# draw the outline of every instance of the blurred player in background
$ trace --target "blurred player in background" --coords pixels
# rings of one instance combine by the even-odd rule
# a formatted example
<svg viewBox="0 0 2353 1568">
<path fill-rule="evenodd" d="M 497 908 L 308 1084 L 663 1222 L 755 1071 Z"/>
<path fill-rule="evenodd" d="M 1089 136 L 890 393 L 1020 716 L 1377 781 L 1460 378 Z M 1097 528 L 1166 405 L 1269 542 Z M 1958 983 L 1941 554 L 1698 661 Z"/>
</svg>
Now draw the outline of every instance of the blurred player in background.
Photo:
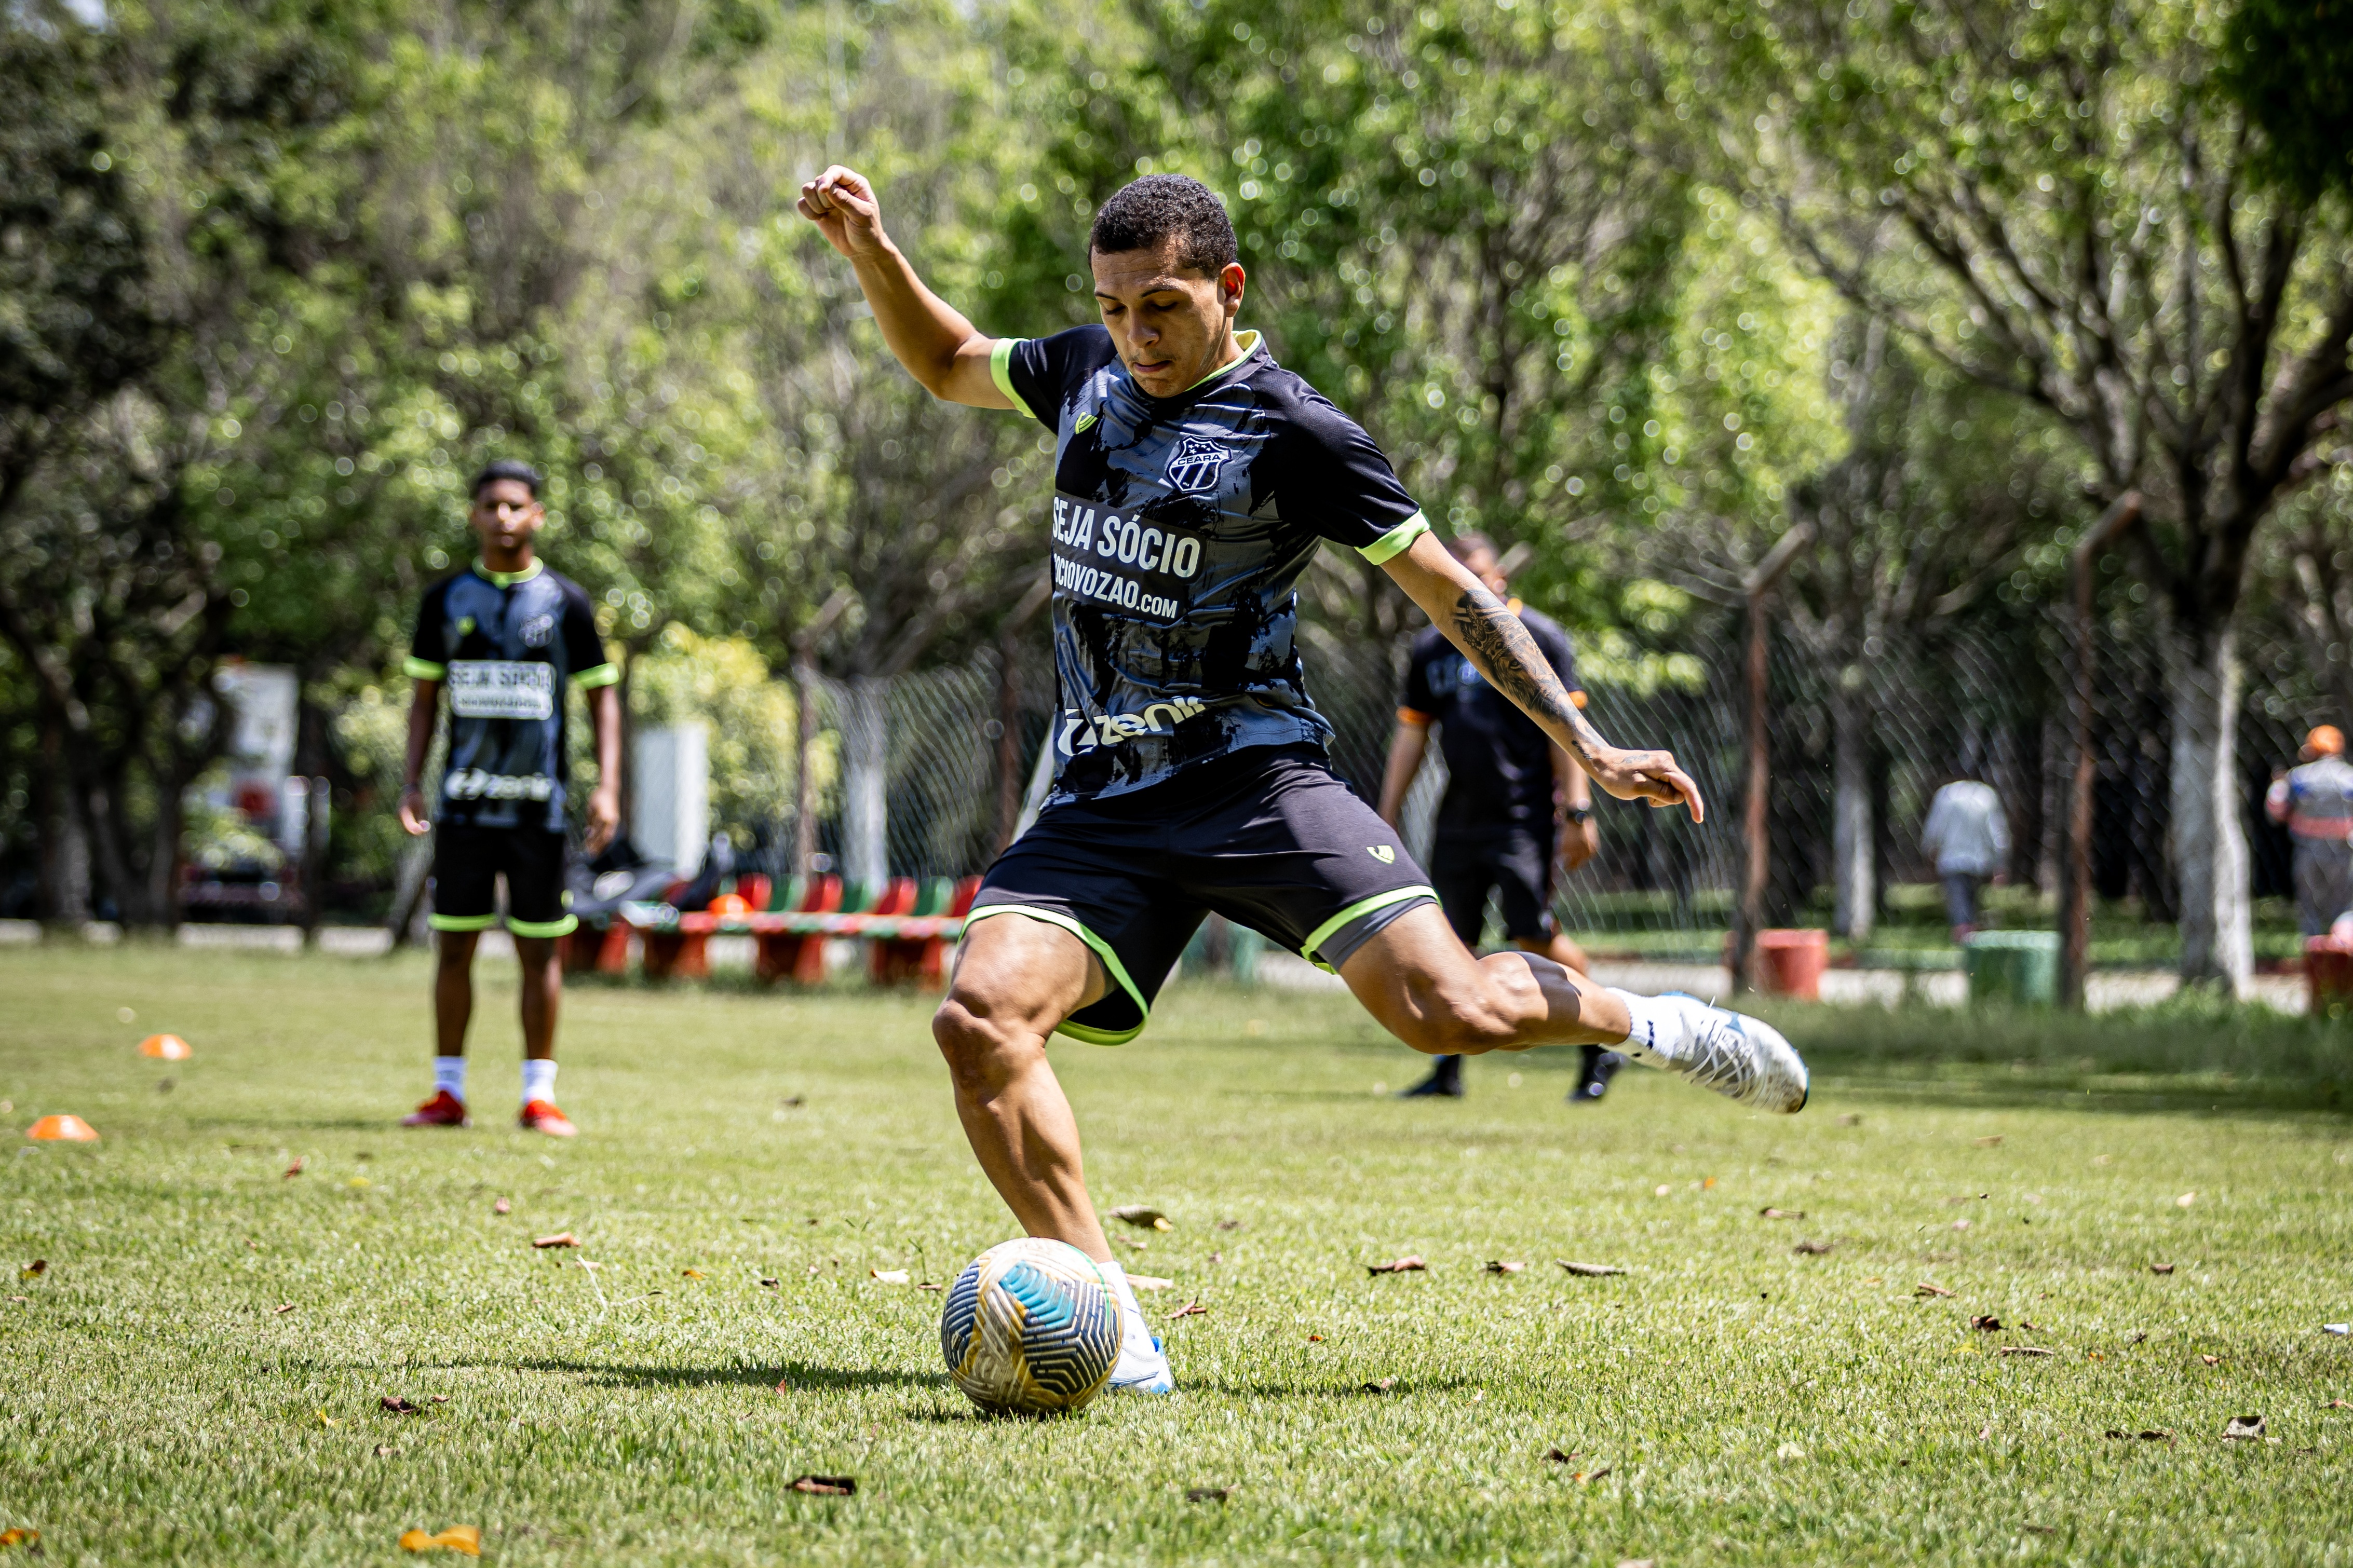
<svg viewBox="0 0 2353 1568">
<path fill-rule="evenodd" d="M 1520 620 L 1444 550 L 1369 437 L 1235 323 L 1246 286 L 1228 215 L 1208 187 L 1184 176 L 1149 175 L 1112 195 L 1094 213 L 1088 253 L 1101 322 L 1036 340 L 991 339 L 926 288 L 883 228 L 871 184 L 839 165 L 801 187 L 800 211 L 850 263 L 887 346 L 922 385 L 945 400 L 1034 416 L 1055 439 L 1054 490 L 1038 521 L 1051 559 L 1059 712 L 1050 738 L 1060 767 L 1046 808 L 988 871 L 968 920 L 949 994 L 933 1020 L 968 1142 L 999 1194 L 1029 1234 L 1069 1242 L 1096 1260 L 1130 1324 L 1110 1386 L 1165 1394 L 1174 1376 L 1109 1248 L 1085 1185 L 1077 1121 L 1046 1055 L 1053 1032 L 1107 1046 L 1134 1039 L 1186 942 L 1213 910 L 1336 972 L 1383 1027 L 1432 1055 L 1599 1041 L 1760 1109 L 1794 1113 L 1808 1097 L 1805 1065 L 1768 1026 L 1685 998 L 1647 998 L 1594 986 L 1546 957 L 1516 951 L 1477 960 L 1447 926 L 1428 881 L 1387 824 L 1333 772 L 1297 649 L 1295 582 L 1318 548 L 1333 542 L 1379 566 L 1606 791 L 1704 814 L 1697 788 L 1667 752 L 1611 747 L 1584 721 Z"/>
<path fill-rule="evenodd" d="M 1380 794 L 1379 816 L 1400 831 L 1405 799 L 1422 765 L 1433 723 L 1447 767 L 1447 784 L 1437 813 L 1430 863 L 1431 881 L 1449 923 L 1467 948 L 1480 946 L 1491 892 L 1497 894 L 1506 941 L 1583 974 L 1590 968 L 1581 949 L 1558 929 L 1551 906 L 1555 868 L 1574 872 L 1599 851 L 1589 782 L 1567 752 L 1481 676 L 1476 666 L 1433 625 L 1414 640 Z M 1568 637 L 1556 623 L 1511 598 L 1505 607 L 1519 617 L 1578 709 L 1586 702 Z M 1493 543 L 1482 534 L 1465 531 L 1447 542 L 1450 552 L 1500 598 L 1509 586 Z M 1587 1043 L 1572 1103 L 1600 1100 L 1624 1057 Z M 1442 1054 L 1427 1078 L 1400 1098 L 1461 1097 L 1461 1057 Z"/>
<path fill-rule="evenodd" d="M 410 1126 L 467 1126 L 465 1042 L 473 1005 L 472 963 L 480 933 L 498 921 L 495 881 L 506 879 L 507 922 L 522 968 L 521 1018 L 525 1047 L 520 1125 L 565 1138 L 577 1131 L 554 1102 L 554 1038 L 563 981 L 556 943 L 577 925 L 565 892 L 567 773 L 565 733 L 568 688 L 588 692 L 599 781 L 586 803 L 586 849 L 593 856 L 611 839 L 618 822 L 619 741 L 618 670 L 607 659 L 586 593 L 535 558 L 534 537 L 545 521 L 537 471 L 518 461 L 494 461 L 474 481 L 469 521 L 481 545 L 476 563 L 427 591 L 406 670 L 415 681 L 400 819 L 408 834 L 435 833 L 430 926 L 438 934 L 434 1094 L 403 1122 Z M 437 805 L 428 813 L 421 784 L 444 689 L 449 696 L 449 752 Z"/>
<path fill-rule="evenodd" d="M 2266 812 L 2272 820 L 2286 826 L 2293 838 L 2293 878 L 2300 931 L 2306 937 L 2327 933 L 2337 917 L 2353 908 L 2353 767 L 2344 759 L 2344 736 L 2334 724 L 2312 728 L 2299 752 L 2298 765 L 2274 777 L 2266 796 Z"/>
</svg>

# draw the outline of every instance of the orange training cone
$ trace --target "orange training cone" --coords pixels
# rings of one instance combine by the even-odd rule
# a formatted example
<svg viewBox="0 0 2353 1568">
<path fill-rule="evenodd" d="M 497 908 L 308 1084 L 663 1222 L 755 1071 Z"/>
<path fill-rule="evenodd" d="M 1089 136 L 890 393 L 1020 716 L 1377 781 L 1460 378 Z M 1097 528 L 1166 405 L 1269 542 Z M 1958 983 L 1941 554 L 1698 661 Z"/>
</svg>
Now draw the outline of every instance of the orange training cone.
<svg viewBox="0 0 2353 1568">
<path fill-rule="evenodd" d="M 171 1034 L 158 1034 L 148 1037 L 141 1042 L 140 1050 L 143 1056 L 166 1060 L 183 1060 L 193 1056 L 192 1048 L 180 1037 Z"/>
<path fill-rule="evenodd" d="M 100 1135 L 84 1121 L 71 1114 L 54 1114 L 39 1118 L 26 1131 L 27 1138 L 39 1141 L 96 1142 Z"/>
</svg>

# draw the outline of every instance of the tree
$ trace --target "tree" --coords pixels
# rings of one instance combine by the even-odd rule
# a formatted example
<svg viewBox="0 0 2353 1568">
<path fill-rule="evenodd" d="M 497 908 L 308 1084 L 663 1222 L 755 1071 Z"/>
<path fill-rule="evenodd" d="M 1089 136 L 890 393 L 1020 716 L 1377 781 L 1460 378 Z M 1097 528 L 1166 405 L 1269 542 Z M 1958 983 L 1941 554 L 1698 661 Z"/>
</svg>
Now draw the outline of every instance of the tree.
<svg viewBox="0 0 2353 1568">
<path fill-rule="evenodd" d="M 2147 500 L 2136 563 L 2166 603 L 2173 727 L 2171 819 L 2181 893 L 2184 978 L 2242 986 L 2252 968 L 2246 859 L 2232 742 L 2241 679 L 2232 626 L 2257 527 L 2313 469 L 2314 447 L 2353 394 L 2353 245 L 2343 201 L 2263 177 L 2265 136 L 2216 79 L 2227 58 L 2223 18 L 2192 6 L 2125 8 L 2073 0 L 2022 7 L 1968 0 L 1872 0 L 1854 5 L 1785 2 L 1686 10 L 1674 19 L 1707 32 L 1718 132 L 1753 188 L 1775 203 L 1801 254 L 1846 296 L 1963 375 L 2044 408 L 2083 447 L 2096 504 L 2137 489 Z"/>
</svg>

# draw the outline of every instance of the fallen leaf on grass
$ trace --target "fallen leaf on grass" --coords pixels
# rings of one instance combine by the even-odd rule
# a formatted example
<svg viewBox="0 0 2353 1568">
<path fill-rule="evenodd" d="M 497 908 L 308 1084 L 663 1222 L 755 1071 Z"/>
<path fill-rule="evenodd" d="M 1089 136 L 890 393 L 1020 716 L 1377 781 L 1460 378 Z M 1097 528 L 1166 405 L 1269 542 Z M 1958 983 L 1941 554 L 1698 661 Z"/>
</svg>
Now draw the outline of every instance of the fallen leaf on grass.
<svg viewBox="0 0 2353 1568">
<path fill-rule="evenodd" d="M 404 1397 L 386 1395 L 380 1398 L 380 1405 L 386 1413 L 397 1415 L 419 1413 L 420 1407 Z"/>
<path fill-rule="evenodd" d="M 781 1288 L 778 1279 L 763 1277 L 759 1281 L 760 1285 L 765 1288 L 775 1289 Z"/>
<path fill-rule="evenodd" d="M 1999 1318 L 1989 1315 L 1971 1316 L 1969 1322 L 1970 1329 L 1984 1331 L 2000 1331 L 2003 1326 Z"/>
<path fill-rule="evenodd" d="M 1215 1228 L 1219 1231 L 1231 1231 L 1240 1228 L 1243 1222 L 1237 1219 L 1223 1219 L 1216 1222 Z"/>
<path fill-rule="evenodd" d="M 278 1315 L 284 1315 L 291 1312 L 296 1310 L 294 1303 L 283 1303 L 273 1309 L 273 1312 Z"/>
<path fill-rule="evenodd" d="M 1964 1218 L 1952 1222 L 1952 1228 L 1957 1231 L 1964 1231 L 1971 1227 L 1972 1223 L 1969 1219 Z"/>
<path fill-rule="evenodd" d="M 1717 1184 L 1716 1178 L 1711 1176 L 1704 1179 L 1702 1184 L 1703 1190 L 1711 1190 Z"/>
<path fill-rule="evenodd" d="M 1556 1264 L 1570 1275 L 1581 1277 L 1606 1277 L 1628 1274 L 1628 1269 L 1622 1267 L 1578 1262 L 1566 1259 L 1556 1259 Z"/>
<path fill-rule="evenodd" d="M 1810 1256 L 1823 1256 L 1831 1254 L 1836 1243 L 1831 1241 L 1809 1239 L 1796 1244 L 1792 1250 L 1796 1254 Z"/>
<path fill-rule="evenodd" d="M 1842 1113 L 1836 1120 L 1838 1125 L 1850 1127 L 1862 1124 L 1862 1117 L 1858 1113 Z"/>
<path fill-rule="evenodd" d="M 688 1268 L 682 1269 L 681 1277 L 692 1279 L 702 1279 L 706 1278 L 703 1272 L 695 1268 Z"/>
<path fill-rule="evenodd" d="M 2193 1205 L 2197 1198 L 2197 1193 L 2193 1191 L 2179 1195 L 2174 1200 L 2176 1206 L 2187 1209 Z"/>
<path fill-rule="evenodd" d="M 429 1396 L 430 1403 L 438 1405 L 449 1403 L 449 1396 L 437 1394 Z"/>
<path fill-rule="evenodd" d="M 2228 1420 L 2222 1434 L 2223 1440 L 2234 1441 L 2260 1441 L 2265 1436 L 2265 1420 L 2261 1415 L 2233 1416 Z"/>
<path fill-rule="evenodd" d="M 1115 1207 L 1108 1211 L 1111 1216 L 1132 1226 L 1163 1231 L 1173 1230 L 1173 1225 L 1162 1211 L 1148 1205 L 1129 1205 Z"/>
<path fill-rule="evenodd" d="M 2026 1522 L 2021 1528 L 2027 1531 L 2041 1534 L 2059 1534 L 2058 1527 Z"/>
<path fill-rule="evenodd" d="M 1500 1275 L 1509 1275 L 1522 1272 L 1526 1267 L 1525 1261 L 1489 1260 L 1484 1267 L 1486 1273 Z"/>
<path fill-rule="evenodd" d="M 512 1205 L 509 1199 L 502 1197 L 494 1200 L 493 1208 L 494 1215 L 504 1215 L 512 1213 Z"/>
<path fill-rule="evenodd" d="M 913 1280 L 909 1271 L 902 1269 L 884 1269 L 870 1268 L 870 1277 L 881 1283 L 898 1285 L 907 1285 Z"/>
<path fill-rule="evenodd" d="M 2353 1323 L 2330 1323 L 2322 1325 L 2322 1331 L 2334 1336 L 2343 1337 L 2353 1334 Z"/>
<path fill-rule="evenodd" d="M 2137 1432 L 2113 1428 L 2106 1430 L 2105 1436 L 2110 1439 L 2159 1441 L 2170 1444 L 2173 1439 L 2172 1431 L 2166 1429 L 2143 1429 Z"/>
<path fill-rule="evenodd" d="M 848 1476 L 826 1476 L 807 1474 L 797 1478 L 788 1484 L 788 1489 L 810 1495 L 829 1496 L 850 1496 L 855 1494 L 858 1486 L 854 1479 Z"/>
<path fill-rule="evenodd" d="M 418 1553 L 438 1550 L 449 1550 L 478 1558 L 480 1554 L 479 1528 L 469 1525 L 451 1526 L 438 1533 L 428 1533 L 421 1529 L 413 1529 L 399 1536 L 398 1544 L 406 1551 Z"/>
<path fill-rule="evenodd" d="M 1142 1239 L 1121 1237 L 1113 1237 L 1110 1238 L 1138 1251 L 1146 1250 L 1147 1243 Z"/>
<path fill-rule="evenodd" d="M 13 1303 L 26 1303 L 29 1301 L 30 1298 L 21 1295 L 11 1295 L 7 1300 Z"/>
<path fill-rule="evenodd" d="M 1174 1321 L 1190 1316 L 1206 1315 L 1208 1309 L 1197 1298 L 1183 1307 L 1168 1314 L 1168 1321 Z"/>
<path fill-rule="evenodd" d="M 2002 1356 L 2052 1357 L 2057 1352 L 2048 1348 L 2031 1346 L 2001 1346 L 1998 1353 Z"/>
<path fill-rule="evenodd" d="M 1387 1394 L 1395 1389 L 1398 1381 L 1394 1375 L 1366 1383 L 1362 1385 L 1362 1392 L 1377 1394 Z"/>
<path fill-rule="evenodd" d="M 2127 1345 L 2136 1345 L 2145 1342 L 2149 1336 L 2147 1331 L 2137 1331 L 2126 1342 Z"/>
<path fill-rule="evenodd" d="M 1616 1568 L 1656 1568 L 1655 1559 L 1626 1559 L 1616 1564 Z"/>
<path fill-rule="evenodd" d="M 1778 1220 L 1788 1219 L 1804 1219 L 1806 1211 L 1789 1211 L 1773 1207 L 1765 1207 L 1759 1211 L 1762 1217 Z"/>
<path fill-rule="evenodd" d="M 37 1552 L 40 1534 L 38 1530 L 17 1527 L 13 1527 L 0 1532 L 0 1549 L 24 1544 Z"/>
<path fill-rule="evenodd" d="M 396 1446 L 390 1444 L 378 1444 L 374 1450 L 375 1456 L 379 1458 L 389 1457 L 397 1454 L 399 1450 Z"/>
<path fill-rule="evenodd" d="M 1654 1196 L 1664 1197 L 1671 1195 L 1672 1189 L 1671 1184 L 1660 1184 L 1654 1190 Z"/>
<path fill-rule="evenodd" d="M 1573 1479 L 1580 1483 L 1590 1483 L 1608 1477 L 1611 1472 L 1611 1468 L 1605 1465 L 1589 1471 L 1578 1472 L 1574 1475 Z"/>
<path fill-rule="evenodd" d="M 307 1162 L 306 1157 L 301 1157 L 294 1160 L 282 1173 L 283 1178 L 291 1179 L 303 1173 Z"/>
<path fill-rule="evenodd" d="M 1549 1449 L 1546 1458 L 1549 1461 L 1558 1463 L 1571 1463 L 1582 1457 L 1580 1453 L 1574 1451 L 1565 1451 L 1556 1446 Z"/>
<path fill-rule="evenodd" d="M 2353 1408 L 2353 1403 L 2341 1399 L 2336 1399 L 2328 1402 L 2324 1407 L 2332 1409 Z"/>
<path fill-rule="evenodd" d="M 2170 1275 L 2175 1272 L 2176 1265 L 2171 1263 L 2150 1264 L 2150 1270 L 2153 1274 L 2162 1276 Z"/>
<path fill-rule="evenodd" d="M 2221 1363 L 2221 1359 L 2218 1355 L 2209 1354 L 2201 1354 L 2200 1358 L 2202 1363 L 2208 1366 L 2218 1366 Z"/>
<path fill-rule="evenodd" d="M 47 1272 L 48 1265 L 45 1258 L 37 1258 L 20 1268 L 20 1279 L 28 1279 L 39 1278 Z"/>
<path fill-rule="evenodd" d="M 1215 1502 L 1222 1503 L 1228 1500 L 1236 1489 L 1231 1486 L 1220 1487 L 1195 1487 L 1187 1489 L 1186 1497 L 1188 1503 Z"/>
<path fill-rule="evenodd" d="M 322 1426 L 330 1427 L 340 1426 L 340 1419 L 330 1417 L 322 1408 L 314 1412 L 315 1417 Z"/>
<path fill-rule="evenodd" d="M 1130 1283 L 1134 1289 L 1148 1290 L 1163 1290 L 1172 1288 L 1174 1280 L 1166 1278 L 1130 1273 L 1127 1277 Z"/>
<path fill-rule="evenodd" d="M 1378 1275 L 1427 1270 L 1427 1265 L 1419 1255 L 1408 1255 L 1388 1263 L 1366 1266 L 1370 1275 Z"/>
<path fill-rule="evenodd" d="M 373 1185 L 370 1179 L 364 1175 L 354 1175 L 348 1179 L 345 1184 L 351 1188 L 365 1188 Z"/>
<path fill-rule="evenodd" d="M 1309 1342 L 1324 1342 L 1324 1336 L 1318 1334 L 1312 1334 L 1308 1336 Z"/>
<path fill-rule="evenodd" d="M 1997 1134 L 1980 1137 L 1973 1140 L 1974 1146 L 1980 1147 L 1991 1147 L 2000 1145 L 2003 1141 L 2003 1135 Z"/>
<path fill-rule="evenodd" d="M 569 1230 L 544 1237 L 534 1238 L 531 1244 L 534 1248 L 542 1249 L 578 1247 L 581 1244 Z"/>
<path fill-rule="evenodd" d="M 926 1281 L 917 1283 L 916 1288 L 919 1291 L 934 1292 L 944 1292 L 946 1288 L 944 1284 Z"/>
<path fill-rule="evenodd" d="M 1924 1281 L 1915 1285 L 1915 1293 L 1917 1297 L 1950 1298 L 1955 1295 L 1955 1291 L 1929 1282 Z"/>
</svg>

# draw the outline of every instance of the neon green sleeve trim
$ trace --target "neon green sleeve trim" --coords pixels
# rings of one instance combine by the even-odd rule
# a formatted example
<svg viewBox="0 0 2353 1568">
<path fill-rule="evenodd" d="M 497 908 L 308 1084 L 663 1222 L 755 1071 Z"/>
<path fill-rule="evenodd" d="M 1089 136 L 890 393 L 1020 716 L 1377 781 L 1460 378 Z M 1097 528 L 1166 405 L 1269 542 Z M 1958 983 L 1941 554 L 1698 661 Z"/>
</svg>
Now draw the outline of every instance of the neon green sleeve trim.
<svg viewBox="0 0 2353 1568">
<path fill-rule="evenodd" d="M 620 679 L 620 673 L 617 666 L 608 662 L 573 674 L 570 679 L 575 686 L 585 690 L 615 684 Z"/>
<path fill-rule="evenodd" d="M 1418 510 L 1413 516 L 1398 525 L 1371 544 L 1360 548 L 1360 554 L 1372 564 L 1382 564 L 1408 548 L 1420 536 L 1432 531 L 1431 526 L 1424 514 Z"/>
<path fill-rule="evenodd" d="M 1020 413 L 1033 418 L 1038 417 L 1016 390 L 1010 379 L 1009 367 L 1010 356 L 1016 346 L 1026 340 L 1008 338 L 997 340 L 992 347 L 990 358 L 990 370 L 993 382 Z"/>
<path fill-rule="evenodd" d="M 498 917 L 494 914 L 473 916 L 445 915 L 437 912 L 427 915 L 427 924 L 432 930 L 452 932 L 476 932 L 487 930 L 497 922 Z"/>
<path fill-rule="evenodd" d="M 440 680 L 446 677 L 447 669 L 445 665 L 430 662 L 412 655 L 405 659 L 404 673 L 410 679 L 427 680 Z"/>
<path fill-rule="evenodd" d="M 1331 973 L 1331 967 L 1316 956 L 1323 942 L 1353 920 L 1381 908 L 1412 900 L 1436 898 L 1433 889 L 1424 886 L 1414 886 L 1384 892 L 1348 905 L 1314 930 L 1302 946 L 1302 955 L 1319 967 Z"/>
<path fill-rule="evenodd" d="M 544 922 L 534 922 L 517 920 L 511 917 L 506 921 L 507 928 L 512 935 L 535 939 L 553 939 L 568 935 L 577 928 L 578 922 L 576 916 L 567 913 L 556 921 Z"/>
<path fill-rule="evenodd" d="M 992 905 L 973 910 L 964 918 L 966 931 L 978 921 L 997 915 L 1019 915 L 1069 931 L 1094 952 L 1111 976 L 1134 1001 L 1143 1020 L 1132 1029 L 1123 1032 L 1106 1031 L 1064 1020 L 1057 1030 L 1086 1044 L 1122 1045 L 1140 1035 L 1149 1016 L 1149 1006 L 1110 945 L 1075 919 L 1059 911 L 1028 905 Z"/>
</svg>

